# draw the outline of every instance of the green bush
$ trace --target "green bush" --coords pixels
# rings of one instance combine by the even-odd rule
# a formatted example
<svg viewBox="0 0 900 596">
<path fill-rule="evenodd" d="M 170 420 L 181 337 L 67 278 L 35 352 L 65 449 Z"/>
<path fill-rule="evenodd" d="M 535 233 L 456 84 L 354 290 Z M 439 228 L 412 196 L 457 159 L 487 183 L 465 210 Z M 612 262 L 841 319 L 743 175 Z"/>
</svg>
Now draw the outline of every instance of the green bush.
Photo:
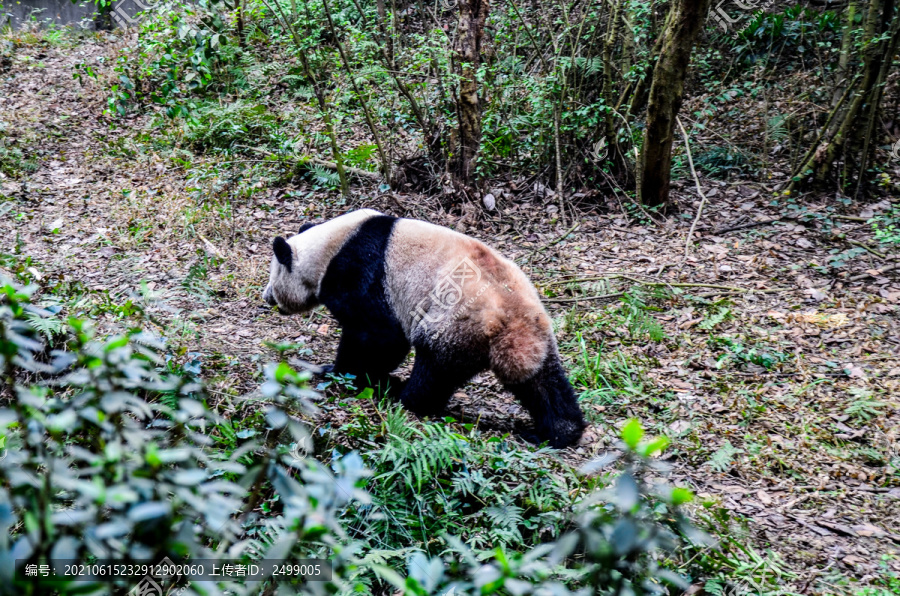
<svg viewBox="0 0 900 596">
<path fill-rule="evenodd" d="M 623 432 L 626 469 L 611 488 L 580 499 L 576 518 L 568 514 L 574 495 L 588 494 L 563 464 L 547 466 L 547 453 L 516 450 L 505 441 L 456 432 L 439 423 L 417 426 L 400 408 L 389 409 L 383 423 L 358 434 L 370 449 L 333 454 L 330 467 L 303 455 L 311 443 L 308 429 L 295 416 L 313 411 L 307 373 L 299 373 L 284 363 L 267 365 L 256 399 L 262 414 L 241 422 L 242 431 L 222 434 L 229 426 L 208 406 L 204 385 L 191 375 L 192 366 L 174 367 L 163 358 L 164 345 L 144 331 L 97 339 L 86 321 L 69 319 L 65 333 L 55 332 L 56 350 L 47 346 L 39 322 L 55 316 L 31 303 L 37 289 L 0 281 L 0 579 L 10 591 L 27 594 L 98 592 L 105 584 L 15 575 L 15 564 L 46 564 L 57 561 L 229 560 L 277 560 L 289 563 L 311 558 L 329 558 L 335 571 L 331 581 L 281 584 L 279 589 L 305 593 L 376 593 L 392 586 L 404 594 L 461 593 L 569 593 L 569 588 L 605 594 L 661 593 L 665 584 L 685 586 L 676 574 L 659 566 L 660 553 L 677 545 L 676 530 L 689 529 L 676 508 L 690 496 L 683 489 L 661 493 L 643 482 L 648 455 L 665 447 L 664 441 L 642 443 L 640 426 L 632 422 Z M 219 583 L 233 593 L 254 594 L 269 589 L 266 582 Z M 218 593 L 214 586 L 188 583 L 179 594 Z M 615 461 L 612 457 L 594 463 L 592 472 Z M 126 580 L 116 580 L 114 591 L 131 588 Z"/>
<path fill-rule="evenodd" d="M 145 333 L 137 332 L 104 340 L 94 339 L 86 322 L 70 319 L 71 337 L 66 350 L 47 351 L 30 318 L 53 316 L 28 303 L 34 288 L 17 289 L 5 284 L 0 305 L 0 362 L 3 372 L 2 398 L 8 406 L 0 409 L 0 430 L 6 450 L 0 464 L 0 580 L 12 586 L 15 559 L 41 564 L 53 560 L 89 561 L 95 557 L 120 560 L 203 559 L 242 559 L 276 550 L 282 559 L 311 557 L 325 549 L 334 556 L 340 531 L 334 512 L 345 506 L 364 473 L 359 458 L 345 458 L 337 481 L 314 460 L 298 460 L 287 455 L 289 443 L 308 441 L 306 429 L 289 414 L 311 409 L 302 385 L 306 378 L 284 365 L 269 365 L 262 389 L 268 438 L 262 443 L 247 443 L 228 455 L 213 449 L 209 433 L 219 418 L 206 407 L 204 386 L 185 376 L 161 375 L 160 343 Z M 262 492 L 275 487 L 284 506 L 278 524 L 293 531 L 288 539 L 277 541 L 262 550 L 251 551 L 244 535 L 257 521 L 251 506 Z M 65 594 L 91 586 L 83 582 L 66 584 L 35 579 L 14 585 L 23 593 L 41 594 L 53 589 Z M 238 461 L 242 453 L 254 453 L 254 464 L 249 466 Z M 222 478 L 231 473 L 240 476 L 238 483 Z M 177 396 L 175 407 L 166 403 L 171 395 Z M 325 583 L 309 589 L 326 590 Z M 306 482 L 294 480 L 291 470 Z"/>
<path fill-rule="evenodd" d="M 373 471 L 373 479 L 367 487 L 373 502 L 369 505 L 351 507 L 349 526 L 357 536 L 366 538 L 366 558 L 383 561 L 406 556 L 414 549 L 436 556 L 449 547 L 443 536 L 454 535 L 482 556 L 489 556 L 495 546 L 523 551 L 529 545 L 557 538 L 571 523 L 573 506 L 587 490 L 572 469 L 551 455 L 550 449 L 522 450 L 500 437 L 485 437 L 470 425 L 462 432 L 442 422 L 417 424 L 398 403 L 383 411 L 381 424 L 372 426 L 363 421 L 342 429 L 342 433 L 363 431 L 362 425 L 368 426 L 362 455 L 365 462 Z"/>
</svg>

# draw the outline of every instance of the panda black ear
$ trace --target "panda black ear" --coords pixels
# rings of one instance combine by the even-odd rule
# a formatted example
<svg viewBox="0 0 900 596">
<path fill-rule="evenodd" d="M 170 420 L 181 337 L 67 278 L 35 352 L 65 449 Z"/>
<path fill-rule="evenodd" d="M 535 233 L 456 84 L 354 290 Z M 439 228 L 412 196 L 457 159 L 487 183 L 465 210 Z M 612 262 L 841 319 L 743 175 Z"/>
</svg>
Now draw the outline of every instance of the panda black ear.
<svg viewBox="0 0 900 596">
<path fill-rule="evenodd" d="M 273 249 L 275 256 L 279 263 L 286 267 L 289 272 L 291 271 L 292 261 L 293 260 L 291 247 L 283 237 L 277 236 L 273 242 Z"/>
<path fill-rule="evenodd" d="M 298 234 L 300 234 L 309 229 L 313 227 L 317 224 L 307 222 L 303 224 L 300 228 L 298 232 Z"/>
</svg>

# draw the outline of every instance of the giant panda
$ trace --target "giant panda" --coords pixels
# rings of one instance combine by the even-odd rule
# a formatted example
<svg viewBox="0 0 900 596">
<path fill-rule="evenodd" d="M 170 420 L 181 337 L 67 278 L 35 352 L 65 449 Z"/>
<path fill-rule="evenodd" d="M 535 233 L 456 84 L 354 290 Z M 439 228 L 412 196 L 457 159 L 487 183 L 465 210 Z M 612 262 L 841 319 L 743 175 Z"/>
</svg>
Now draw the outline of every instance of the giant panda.
<svg viewBox="0 0 900 596">
<path fill-rule="evenodd" d="M 391 217 L 370 209 L 360 209 L 319 224 L 306 223 L 292 238 L 275 237 L 269 281 L 262 298 L 284 314 L 302 313 L 322 303 L 343 327 L 335 361 L 325 370 L 352 374 L 371 383 L 385 382 L 414 346 L 415 358 L 411 375 L 398 395 L 405 408 L 422 417 L 442 412 L 454 392 L 476 374 L 489 368 L 531 413 L 537 439 L 559 449 L 577 443 L 586 424 L 562 365 L 550 320 L 535 289 L 518 266 L 479 241 L 443 227 L 421 221 Z"/>
</svg>

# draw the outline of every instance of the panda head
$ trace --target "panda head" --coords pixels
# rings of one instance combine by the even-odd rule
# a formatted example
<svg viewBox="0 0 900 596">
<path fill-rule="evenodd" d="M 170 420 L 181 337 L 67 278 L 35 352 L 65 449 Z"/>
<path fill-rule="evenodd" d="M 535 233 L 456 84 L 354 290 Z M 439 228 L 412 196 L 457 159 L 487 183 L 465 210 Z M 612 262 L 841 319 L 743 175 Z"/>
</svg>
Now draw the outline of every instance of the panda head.
<svg viewBox="0 0 900 596">
<path fill-rule="evenodd" d="M 302 265 L 301 257 L 302 243 L 295 240 L 314 224 L 304 224 L 296 236 L 288 240 L 280 236 L 276 237 L 273 242 L 273 255 L 270 270 L 270 279 L 263 293 L 263 299 L 271 306 L 277 305 L 281 314 L 295 314 L 307 311 L 319 304 L 316 297 L 319 280 L 315 273 Z"/>
</svg>

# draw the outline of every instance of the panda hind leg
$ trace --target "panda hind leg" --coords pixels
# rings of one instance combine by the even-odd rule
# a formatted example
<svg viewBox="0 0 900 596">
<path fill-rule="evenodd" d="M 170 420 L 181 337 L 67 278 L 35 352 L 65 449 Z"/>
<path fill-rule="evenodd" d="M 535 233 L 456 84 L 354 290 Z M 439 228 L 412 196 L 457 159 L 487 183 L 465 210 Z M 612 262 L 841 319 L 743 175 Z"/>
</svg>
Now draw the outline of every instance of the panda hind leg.
<svg viewBox="0 0 900 596">
<path fill-rule="evenodd" d="M 511 391 L 529 412 L 533 420 L 537 442 L 547 441 L 553 448 L 565 448 L 578 442 L 586 425 L 574 391 L 569 382 L 559 358 L 556 354 L 550 354 L 536 374 L 526 381 L 519 383 L 505 383 L 506 388 Z"/>
</svg>

